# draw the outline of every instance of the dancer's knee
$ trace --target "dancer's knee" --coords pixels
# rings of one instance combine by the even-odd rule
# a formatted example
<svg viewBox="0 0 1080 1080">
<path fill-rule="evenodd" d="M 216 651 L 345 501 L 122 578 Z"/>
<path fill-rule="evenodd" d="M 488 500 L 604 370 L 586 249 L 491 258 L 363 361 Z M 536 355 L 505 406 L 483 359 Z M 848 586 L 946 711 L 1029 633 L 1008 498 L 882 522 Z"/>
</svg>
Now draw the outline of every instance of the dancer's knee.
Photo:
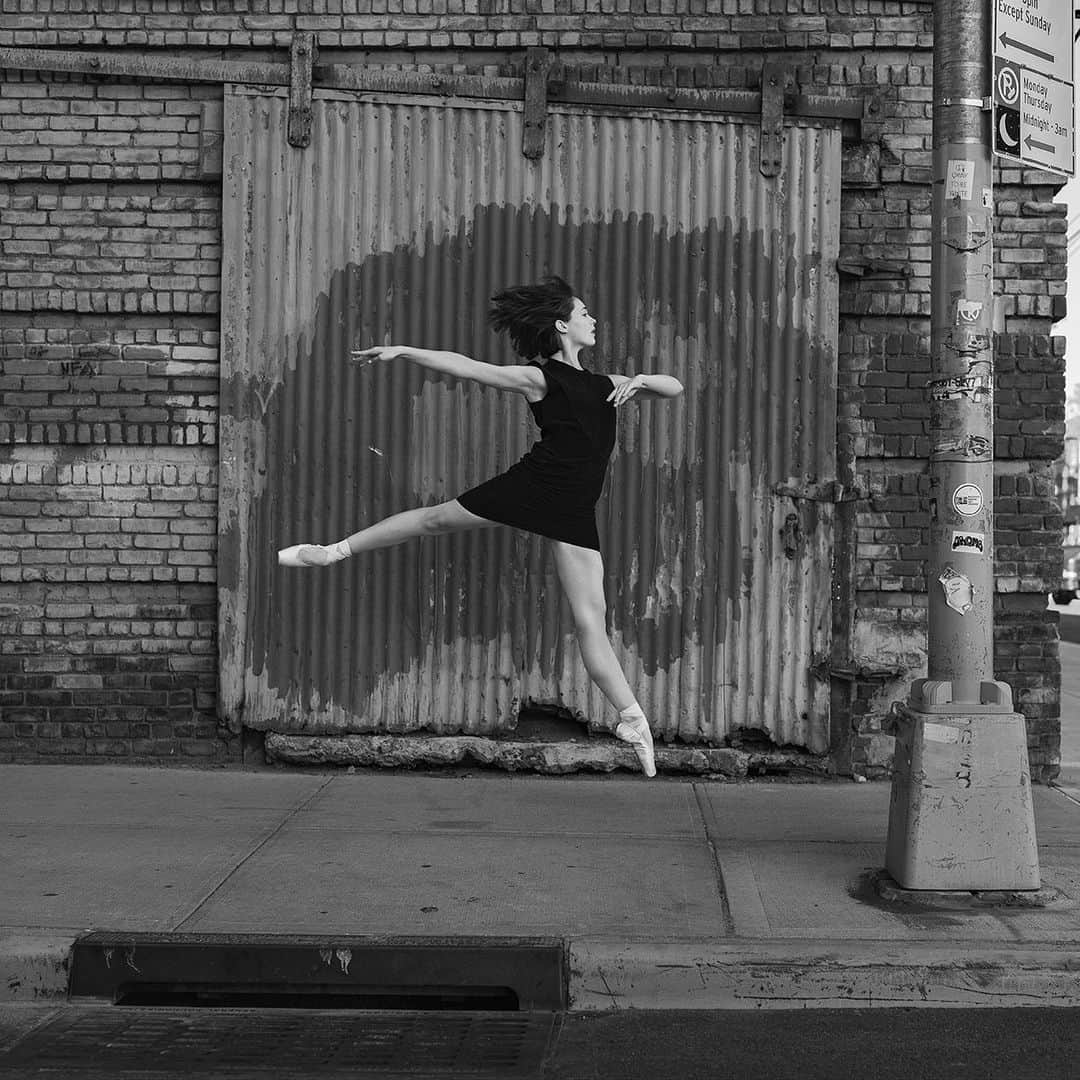
<svg viewBox="0 0 1080 1080">
<path fill-rule="evenodd" d="M 463 512 L 456 502 L 452 500 L 431 507 L 423 508 L 421 522 L 423 531 L 431 536 L 460 530 L 469 527 L 469 523 L 462 520 Z"/>
<path fill-rule="evenodd" d="M 440 504 L 436 506 L 421 508 L 419 512 L 421 532 L 428 535 L 437 535 L 449 531 L 449 525 L 444 508 L 446 504 Z"/>
</svg>

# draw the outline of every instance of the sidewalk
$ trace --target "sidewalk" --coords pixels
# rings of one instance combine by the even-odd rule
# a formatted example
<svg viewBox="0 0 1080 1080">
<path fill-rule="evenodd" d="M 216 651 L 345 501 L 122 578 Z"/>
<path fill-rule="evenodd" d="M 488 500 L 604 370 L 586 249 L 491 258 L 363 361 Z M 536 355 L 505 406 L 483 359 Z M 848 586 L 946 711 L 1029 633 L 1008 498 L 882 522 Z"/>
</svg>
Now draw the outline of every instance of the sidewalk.
<svg viewBox="0 0 1080 1080">
<path fill-rule="evenodd" d="M 305 935 L 325 940 L 360 935 L 461 936 L 558 939 L 567 951 L 569 1008 L 742 1008 L 865 1005 L 1080 1004 L 1080 903 L 1041 908 L 933 911 L 891 908 L 859 885 L 865 875 L 884 866 L 889 784 L 715 783 L 626 775 L 552 778 L 477 771 L 464 775 L 377 772 L 221 771 L 140 767 L 0 765 L 0 1000 L 23 1002 L 62 996 L 67 988 L 66 960 L 75 937 L 87 932 Z M 1080 901 L 1080 788 L 1034 790 L 1043 884 Z"/>
<path fill-rule="evenodd" d="M 1061 641 L 1060 646 L 1061 674 L 1061 774 L 1059 781 L 1063 786 L 1070 785 L 1080 789 L 1080 644 Z"/>
</svg>

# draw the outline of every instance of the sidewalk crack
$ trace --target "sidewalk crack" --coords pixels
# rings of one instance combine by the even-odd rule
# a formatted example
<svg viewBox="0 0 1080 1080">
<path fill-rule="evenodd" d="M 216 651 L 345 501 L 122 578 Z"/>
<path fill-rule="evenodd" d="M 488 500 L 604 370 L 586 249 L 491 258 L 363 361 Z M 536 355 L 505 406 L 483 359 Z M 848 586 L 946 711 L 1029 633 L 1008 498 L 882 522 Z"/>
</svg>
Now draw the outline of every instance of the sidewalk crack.
<svg viewBox="0 0 1080 1080">
<path fill-rule="evenodd" d="M 1075 797 L 1062 788 L 1058 786 L 1056 782 L 1052 781 L 1049 786 L 1060 794 L 1065 798 L 1076 805 L 1080 805 L 1080 800 Z"/>
<path fill-rule="evenodd" d="M 714 875 L 721 902 L 721 912 L 727 936 L 734 934 L 734 920 L 731 912 L 725 887 L 715 837 L 716 827 L 715 814 L 712 806 L 700 784 L 694 783 L 692 787 L 706 842 L 709 848 L 714 871 Z"/>
<path fill-rule="evenodd" d="M 308 807 L 336 778 L 331 775 L 305 799 L 286 813 L 283 819 L 275 826 L 244 855 L 225 875 L 194 907 L 173 929 L 173 932 L 180 932 L 244 865 L 276 837 L 297 815 Z"/>
</svg>

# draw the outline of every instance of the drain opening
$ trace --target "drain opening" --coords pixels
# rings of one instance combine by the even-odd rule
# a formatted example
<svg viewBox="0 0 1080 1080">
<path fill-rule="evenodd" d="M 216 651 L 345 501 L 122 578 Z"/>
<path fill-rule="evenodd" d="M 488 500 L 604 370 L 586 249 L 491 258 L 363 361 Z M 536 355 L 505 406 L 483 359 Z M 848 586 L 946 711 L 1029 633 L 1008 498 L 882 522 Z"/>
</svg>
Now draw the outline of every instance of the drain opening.
<svg viewBox="0 0 1080 1080">
<path fill-rule="evenodd" d="M 343 987 L 240 985 L 189 985 L 141 983 L 121 987 L 114 1001 L 115 1005 L 149 1007 L 266 1008 L 323 1010 L 380 1010 L 517 1012 L 520 1008 L 518 996 L 511 987 L 373 986 Z"/>
</svg>

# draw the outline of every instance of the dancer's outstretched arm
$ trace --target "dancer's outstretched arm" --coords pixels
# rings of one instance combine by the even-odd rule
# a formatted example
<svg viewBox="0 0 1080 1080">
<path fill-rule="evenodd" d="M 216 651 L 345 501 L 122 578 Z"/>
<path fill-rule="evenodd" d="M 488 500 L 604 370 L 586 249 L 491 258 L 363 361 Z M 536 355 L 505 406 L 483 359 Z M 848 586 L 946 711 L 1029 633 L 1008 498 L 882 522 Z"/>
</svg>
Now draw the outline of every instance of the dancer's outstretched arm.
<svg viewBox="0 0 1080 1080">
<path fill-rule="evenodd" d="M 661 374 L 639 374 L 632 377 L 618 374 L 609 374 L 608 378 L 613 382 L 615 388 L 607 399 L 617 407 L 638 394 L 653 398 L 673 398 L 682 394 L 684 389 L 682 383 L 672 376 Z"/>
<path fill-rule="evenodd" d="M 353 351 L 350 355 L 353 360 L 363 364 L 369 364 L 387 360 L 404 359 L 432 370 L 458 378 L 468 379 L 497 389 L 526 394 L 533 391 L 545 392 L 546 383 L 540 370 L 533 366 L 489 364 L 452 351 L 429 350 L 407 346 L 385 346 Z"/>
</svg>

